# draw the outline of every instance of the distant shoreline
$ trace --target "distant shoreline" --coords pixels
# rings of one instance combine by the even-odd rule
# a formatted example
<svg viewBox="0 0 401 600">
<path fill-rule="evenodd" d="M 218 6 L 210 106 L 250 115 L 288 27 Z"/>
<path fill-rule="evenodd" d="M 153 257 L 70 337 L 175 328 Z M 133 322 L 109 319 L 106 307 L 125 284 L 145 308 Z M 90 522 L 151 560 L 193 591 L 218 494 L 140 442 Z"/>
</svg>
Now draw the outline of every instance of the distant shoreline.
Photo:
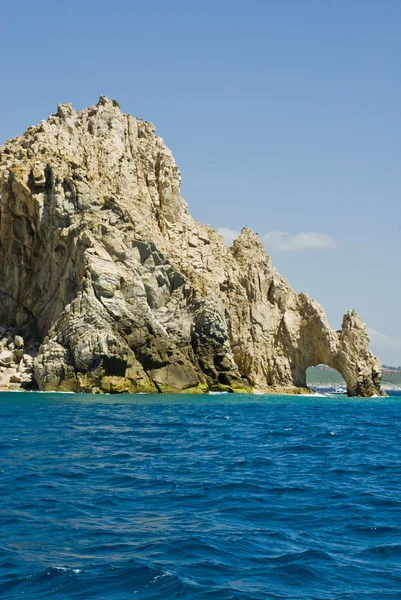
<svg viewBox="0 0 401 600">
<path fill-rule="evenodd" d="M 324 365 L 314 367 L 310 367 L 307 371 L 307 383 L 308 387 L 317 387 L 320 389 L 324 388 L 347 387 L 344 380 L 340 373 Z M 383 368 L 383 372 L 381 389 L 387 391 L 401 391 L 401 375 L 397 369 L 391 369 L 387 366 Z"/>
</svg>

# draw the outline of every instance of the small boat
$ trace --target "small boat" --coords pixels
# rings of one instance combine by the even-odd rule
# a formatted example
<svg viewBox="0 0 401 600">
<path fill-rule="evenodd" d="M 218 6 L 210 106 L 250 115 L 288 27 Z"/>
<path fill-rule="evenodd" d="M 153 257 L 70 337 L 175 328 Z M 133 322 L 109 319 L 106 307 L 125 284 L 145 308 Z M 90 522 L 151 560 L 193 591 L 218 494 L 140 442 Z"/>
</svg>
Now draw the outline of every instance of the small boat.
<svg viewBox="0 0 401 600">
<path fill-rule="evenodd" d="M 337 387 L 333 389 L 335 390 L 328 392 L 331 394 L 339 395 L 343 395 L 347 393 L 347 390 L 345 388 L 341 387 Z"/>
</svg>

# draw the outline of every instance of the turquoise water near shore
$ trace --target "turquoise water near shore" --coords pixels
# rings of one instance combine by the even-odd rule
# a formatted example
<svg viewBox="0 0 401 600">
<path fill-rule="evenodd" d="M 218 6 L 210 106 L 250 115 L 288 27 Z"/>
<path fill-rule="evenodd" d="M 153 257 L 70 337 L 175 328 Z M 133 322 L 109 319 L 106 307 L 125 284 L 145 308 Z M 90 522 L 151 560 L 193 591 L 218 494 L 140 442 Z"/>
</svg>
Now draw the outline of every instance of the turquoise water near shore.
<svg viewBox="0 0 401 600">
<path fill-rule="evenodd" d="M 264 600 L 269 599 L 399 599 L 401 583 L 401 396 L 369 399 L 315 397 L 217 395 L 199 396 L 109 396 L 25 393 L 1 393 L 0 398 L 0 597 L 34 599 L 167 599 L 171 598 Z"/>
</svg>

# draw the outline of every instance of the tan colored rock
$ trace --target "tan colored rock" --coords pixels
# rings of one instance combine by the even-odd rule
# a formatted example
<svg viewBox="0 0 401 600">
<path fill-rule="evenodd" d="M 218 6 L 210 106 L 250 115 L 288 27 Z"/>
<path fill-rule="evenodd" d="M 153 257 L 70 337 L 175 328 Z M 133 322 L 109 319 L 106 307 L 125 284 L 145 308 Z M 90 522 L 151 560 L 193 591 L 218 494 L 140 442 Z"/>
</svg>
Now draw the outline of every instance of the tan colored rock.
<svg viewBox="0 0 401 600">
<path fill-rule="evenodd" d="M 345 315 L 341 332 L 332 331 L 322 308 L 306 294 L 297 294 L 275 270 L 257 235 L 245 228 L 229 250 L 220 234 L 192 219 L 180 194 L 180 173 L 163 140 L 155 135 L 154 125 L 124 114 L 104 96 L 97 105 L 76 113 L 70 104 L 59 106 L 56 114 L 0 148 L 0 232 L 2 243 L 0 250 L 0 323 L 16 327 L 26 347 L 38 340 L 42 341 L 35 363 L 35 377 L 40 389 L 115 392 L 202 392 L 212 388 L 239 391 L 255 389 L 293 391 L 306 386 L 306 368 L 322 362 L 334 367 L 344 375 L 350 395 L 371 395 L 379 392 L 381 372 L 379 361 L 370 353 L 365 326 L 354 312 Z M 15 348 L 21 349 L 15 337 Z"/>
<path fill-rule="evenodd" d="M 13 352 L 8 350 L 3 350 L 0 355 L 0 365 L 3 367 L 7 367 L 12 366 L 15 361 L 15 358 Z"/>
<path fill-rule="evenodd" d="M 24 365 L 25 367 L 29 368 L 33 368 L 33 363 L 34 361 L 33 357 L 27 354 L 24 354 L 23 357 L 23 361 L 21 361 Z"/>
<path fill-rule="evenodd" d="M 22 349 L 24 346 L 24 342 L 23 338 L 19 335 L 16 335 L 14 338 L 14 345 L 15 349 Z"/>
</svg>

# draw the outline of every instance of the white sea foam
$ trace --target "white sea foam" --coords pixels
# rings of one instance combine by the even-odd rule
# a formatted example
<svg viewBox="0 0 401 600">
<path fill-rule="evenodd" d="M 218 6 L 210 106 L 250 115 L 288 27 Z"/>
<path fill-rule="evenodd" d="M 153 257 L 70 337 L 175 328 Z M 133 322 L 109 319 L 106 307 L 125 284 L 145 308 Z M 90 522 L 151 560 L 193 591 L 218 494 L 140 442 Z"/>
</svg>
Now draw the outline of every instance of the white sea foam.
<svg viewBox="0 0 401 600">
<path fill-rule="evenodd" d="M 65 572 L 69 570 L 67 567 L 61 566 L 55 566 L 54 568 L 58 571 Z M 79 569 L 72 569 L 72 572 L 77 574 L 81 572 L 81 570 Z M 49 572 L 48 574 L 50 574 Z"/>
<path fill-rule="evenodd" d="M 299 394 L 296 396 L 305 397 L 328 397 L 329 395 L 330 394 L 319 393 L 313 392 L 315 393 L 307 394 Z"/>
<path fill-rule="evenodd" d="M 35 393 L 44 394 L 58 394 L 56 395 L 63 394 L 76 394 L 76 392 L 70 391 L 53 391 L 49 390 L 43 391 L 44 390 L 39 390 L 35 391 L 33 390 L 27 393 L 32 393 L 37 394 Z"/>
<path fill-rule="evenodd" d="M 166 571 L 162 573 L 158 575 L 157 575 L 153 578 L 152 582 L 156 582 L 161 579 L 166 577 L 170 577 L 172 574 L 171 572 L 167 571 Z"/>
</svg>

